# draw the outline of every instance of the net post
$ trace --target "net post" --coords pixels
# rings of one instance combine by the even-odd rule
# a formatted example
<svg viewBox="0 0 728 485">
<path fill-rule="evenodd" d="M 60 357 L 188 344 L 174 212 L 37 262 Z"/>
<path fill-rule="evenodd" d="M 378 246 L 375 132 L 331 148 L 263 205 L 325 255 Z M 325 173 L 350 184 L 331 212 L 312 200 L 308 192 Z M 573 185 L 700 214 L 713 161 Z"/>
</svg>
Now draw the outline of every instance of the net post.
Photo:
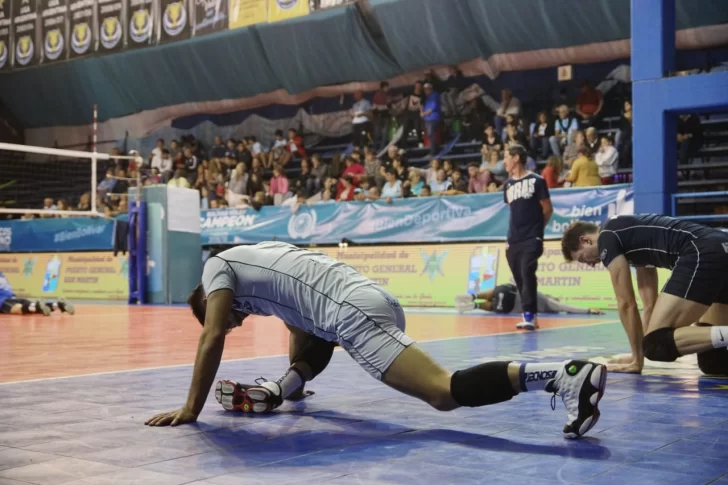
<svg viewBox="0 0 728 485">
<path fill-rule="evenodd" d="M 93 213 L 97 212 L 97 183 L 98 178 L 97 175 L 97 127 L 97 107 L 96 103 L 93 107 L 93 117 L 92 150 L 93 154 L 91 159 L 92 169 L 91 179 L 92 184 L 91 191 L 91 210 Z"/>
</svg>

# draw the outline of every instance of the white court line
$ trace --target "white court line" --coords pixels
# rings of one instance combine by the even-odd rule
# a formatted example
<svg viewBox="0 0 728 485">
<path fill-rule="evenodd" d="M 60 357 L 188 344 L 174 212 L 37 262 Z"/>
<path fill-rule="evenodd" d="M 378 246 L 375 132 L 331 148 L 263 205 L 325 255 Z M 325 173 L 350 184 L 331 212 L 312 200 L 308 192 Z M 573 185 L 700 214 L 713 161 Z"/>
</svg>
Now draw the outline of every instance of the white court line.
<svg viewBox="0 0 728 485">
<path fill-rule="evenodd" d="M 47 381 L 68 379 L 106 375 L 130 373 L 166 369 L 171 369 L 185 367 L 192 367 L 194 363 L 189 364 L 182 364 L 134 369 L 83 374 L 68 376 L 60 376 L 19 381 L 1 382 L 0 386 Z M 424 343 L 441 342 L 462 339 L 485 338 L 496 337 L 505 335 L 522 334 L 522 335 L 531 334 L 529 331 L 519 330 L 515 331 L 484 335 L 462 336 L 428 340 L 420 340 L 415 343 Z M 555 328 L 539 329 L 539 333 L 577 328 L 606 325 L 607 324 L 620 323 L 619 319 L 593 323 L 589 323 Z M 287 353 L 283 354 L 222 360 L 221 363 L 268 359 L 271 358 L 288 357 Z M 337 347 L 334 351 L 343 351 L 342 347 Z"/>
</svg>

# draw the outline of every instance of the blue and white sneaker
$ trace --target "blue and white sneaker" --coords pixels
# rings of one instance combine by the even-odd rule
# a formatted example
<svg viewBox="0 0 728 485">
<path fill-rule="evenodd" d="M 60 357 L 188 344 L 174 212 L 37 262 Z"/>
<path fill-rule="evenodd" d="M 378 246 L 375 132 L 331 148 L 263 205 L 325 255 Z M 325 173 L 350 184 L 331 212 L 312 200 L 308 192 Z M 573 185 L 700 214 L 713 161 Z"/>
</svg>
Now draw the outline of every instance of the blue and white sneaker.
<svg viewBox="0 0 728 485">
<path fill-rule="evenodd" d="M 537 317 L 536 314 L 529 312 L 523 312 L 523 320 L 516 325 L 517 329 L 527 330 L 532 331 L 537 329 L 538 327 Z"/>
<path fill-rule="evenodd" d="M 565 361 L 563 368 L 558 371 L 555 378 L 546 383 L 545 391 L 554 393 L 552 401 L 552 409 L 555 409 L 555 401 L 556 395 L 560 395 L 567 411 L 568 420 L 563 429 L 564 438 L 577 438 L 582 436 L 595 426 L 600 417 L 600 412 L 597 405 L 603 396 L 606 385 L 607 375 L 607 369 L 605 365 L 579 360 Z"/>
</svg>

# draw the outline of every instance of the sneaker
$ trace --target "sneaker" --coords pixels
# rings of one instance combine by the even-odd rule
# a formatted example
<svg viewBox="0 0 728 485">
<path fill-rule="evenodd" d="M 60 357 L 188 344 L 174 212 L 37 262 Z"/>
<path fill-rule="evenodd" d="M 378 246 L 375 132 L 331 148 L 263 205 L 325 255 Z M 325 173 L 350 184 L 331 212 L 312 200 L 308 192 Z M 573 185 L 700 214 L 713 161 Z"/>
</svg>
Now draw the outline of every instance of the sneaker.
<svg viewBox="0 0 728 485">
<path fill-rule="evenodd" d="M 468 312 L 473 310 L 477 308 L 473 295 L 469 294 L 464 294 L 462 295 L 457 295 L 455 298 L 455 306 L 456 310 L 460 313 Z"/>
<path fill-rule="evenodd" d="M 280 386 L 276 383 L 267 381 L 254 385 L 245 385 L 232 381 L 226 380 L 222 380 L 217 382 L 215 393 L 216 399 L 226 411 L 237 411 L 249 413 L 266 413 L 271 411 L 280 406 L 282 402 Z"/>
<path fill-rule="evenodd" d="M 41 313 L 45 316 L 50 316 L 51 312 L 51 310 L 48 306 L 43 303 L 39 302 L 41 301 L 36 301 L 35 303 L 36 309 L 36 313 Z"/>
<path fill-rule="evenodd" d="M 67 301 L 64 299 L 59 299 L 57 303 L 58 307 L 59 310 L 63 313 L 67 313 L 71 315 L 75 314 L 75 306 L 71 303 Z"/>
<path fill-rule="evenodd" d="M 569 438 L 577 438 L 589 431 L 597 422 L 600 416 L 598 404 L 603 396 L 606 384 L 607 374 L 607 369 L 605 365 L 579 360 L 565 361 L 564 367 L 557 374 L 555 378 L 546 383 L 545 391 L 555 393 L 552 402 L 552 409 L 555 409 L 555 401 L 556 395 L 560 395 L 567 410 L 568 420 L 563 429 L 564 437 Z"/>
<path fill-rule="evenodd" d="M 535 314 L 526 311 L 523 315 L 523 320 L 516 325 L 517 329 L 528 330 L 532 331 L 537 329 L 538 325 L 537 318 Z"/>
</svg>

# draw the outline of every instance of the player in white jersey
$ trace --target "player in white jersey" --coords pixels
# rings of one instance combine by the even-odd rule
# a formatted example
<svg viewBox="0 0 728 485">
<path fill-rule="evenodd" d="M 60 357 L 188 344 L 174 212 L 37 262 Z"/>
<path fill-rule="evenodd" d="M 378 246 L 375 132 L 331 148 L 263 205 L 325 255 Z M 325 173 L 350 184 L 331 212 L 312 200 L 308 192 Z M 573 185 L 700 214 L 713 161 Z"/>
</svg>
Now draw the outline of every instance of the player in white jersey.
<svg viewBox="0 0 728 485">
<path fill-rule="evenodd" d="M 447 411 L 463 406 L 477 407 L 509 400 L 520 392 L 539 390 L 560 394 L 567 410 L 568 418 L 563 430 L 565 437 L 580 437 L 595 425 L 599 417 L 598 403 L 604 392 L 607 371 L 605 366 L 585 361 L 572 360 L 558 363 L 519 364 L 512 362 L 488 362 L 452 373 L 437 363 L 405 334 L 405 315 L 397 299 L 349 266 L 324 255 L 283 243 L 268 242 L 255 245 L 234 247 L 211 258 L 205 264 L 201 283 L 193 292 L 188 300 L 195 316 L 203 326 L 187 402 L 181 409 L 153 416 L 145 424 L 156 426 L 176 425 L 195 421 L 202 409 L 212 386 L 222 355 L 226 334 L 236 327 L 249 315 L 273 315 L 284 321 L 292 333 L 291 350 L 291 366 L 280 380 L 248 387 L 229 380 L 218 381 L 215 395 L 225 409 L 248 412 L 269 412 L 277 407 L 296 390 L 322 372 L 328 364 L 335 346 L 339 345 L 372 376 L 399 391 L 422 400 L 438 410 Z"/>
</svg>

